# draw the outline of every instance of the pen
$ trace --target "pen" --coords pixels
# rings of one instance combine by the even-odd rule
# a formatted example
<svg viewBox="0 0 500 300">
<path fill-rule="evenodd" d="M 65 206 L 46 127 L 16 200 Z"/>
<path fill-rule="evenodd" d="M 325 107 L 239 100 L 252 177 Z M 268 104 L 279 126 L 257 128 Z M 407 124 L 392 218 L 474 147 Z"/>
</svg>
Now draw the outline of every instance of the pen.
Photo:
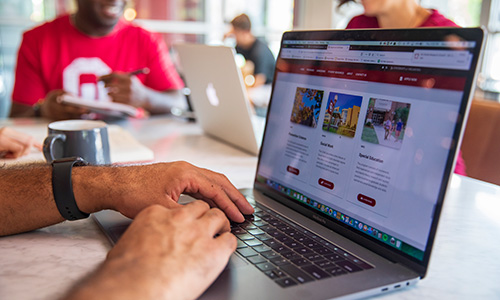
<svg viewBox="0 0 500 300">
<path fill-rule="evenodd" d="M 149 74 L 150 70 L 148 67 L 143 67 L 145 68 L 138 69 L 134 71 L 132 71 L 128 73 L 131 77 L 133 75 L 144 74 Z"/>
<path fill-rule="evenodd" d="M 109 84 L 115 81 L 117 76 L 116 73 L 112 72 L 112 73 L 105 75 L 101 76 L 96 80 L 105 82 L 105 84 Z M 145 74 L 149 74 L 150 70 L 148 67 L 146 67 L 132 71 L 123 73 L 119 72 L 122 74 L 129 77 L 134 75 Z"/>
</svg>

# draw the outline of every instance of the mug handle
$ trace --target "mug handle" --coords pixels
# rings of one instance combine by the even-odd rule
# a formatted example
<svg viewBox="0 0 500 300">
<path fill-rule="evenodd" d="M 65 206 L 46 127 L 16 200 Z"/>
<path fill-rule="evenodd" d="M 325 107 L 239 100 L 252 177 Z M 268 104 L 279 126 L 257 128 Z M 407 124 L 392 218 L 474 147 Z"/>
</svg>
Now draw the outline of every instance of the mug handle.
<svg viewBox="0 0 500 300">
<path fill-rule="evenodd" d="M 48 163 L 49 161 L 50 163 L 56 159 L 53 155 L 53 149 L 55 141 L 60 140 L 64 142 L 66 140 L 66 136 L 63 134 L 49 134 L 45 140 L 44 139 L 43 152 L 44 156 Z"/>
</svg>

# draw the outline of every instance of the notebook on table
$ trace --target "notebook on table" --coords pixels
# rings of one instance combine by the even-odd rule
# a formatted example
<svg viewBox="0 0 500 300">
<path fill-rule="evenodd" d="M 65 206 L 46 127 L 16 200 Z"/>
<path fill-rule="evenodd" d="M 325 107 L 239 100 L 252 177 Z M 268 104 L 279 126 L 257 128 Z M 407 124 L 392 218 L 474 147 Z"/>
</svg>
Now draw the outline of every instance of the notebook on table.
<svg viewBox="0 0 500 300">
<path fill-rule="evenodd" d="M 254 114 L 249 101 L 241 72 L 236 63 L 234 55 L 234 49 L 226 46 L 214 46 L 187 43 L 173 45 L 180 59 L 181 70 L 185 78 L 186 84 L 191 92 L 190 100 L 197 120 L 204 132 L 208 135 L 254 155 L 258 154 L 265 122 L 265 119 Z"/>
<path fill-rule="evenodd" d="M 308 299 L 359 298 L 388 292 L 416 284 L 426 273 L 447 186 L 452 173 L 458 146 L 475 80 L 477 63 L 482 49 L 483 33 L 481 29 L 440 28 L 436 29 L 336 31 L 301 31 L 284 33 L 277 62 L 272 94 L 253 188 L 242 191 L 256 208 L 255 214 L 247 217 L 244 224 L 232 224 L 232 232 L 238 237 L 238 247 L 225 270 L 201 298 L 206 299 Z M 127 220 L 108 222 L 102 219 L 112 212 L 104 212 L 94 215 L 104 228 L 126 228 Z"/>
</svg>

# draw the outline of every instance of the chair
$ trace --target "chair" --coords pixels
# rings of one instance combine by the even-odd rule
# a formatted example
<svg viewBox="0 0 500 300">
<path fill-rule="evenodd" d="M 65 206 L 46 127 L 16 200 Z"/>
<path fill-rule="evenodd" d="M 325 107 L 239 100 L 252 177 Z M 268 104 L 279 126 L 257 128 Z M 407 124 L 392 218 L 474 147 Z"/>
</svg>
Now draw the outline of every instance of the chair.
<svg viewBox="0 0 500 300">
<path fill-rule="evenodd" d="M 466 172 L 469 177 L 500 185 L 500 103 L 494 101 L 475 99 L 472 102 L 470 111 L 461 147 L 462 155 L 466 165 Z"/>
</svg>

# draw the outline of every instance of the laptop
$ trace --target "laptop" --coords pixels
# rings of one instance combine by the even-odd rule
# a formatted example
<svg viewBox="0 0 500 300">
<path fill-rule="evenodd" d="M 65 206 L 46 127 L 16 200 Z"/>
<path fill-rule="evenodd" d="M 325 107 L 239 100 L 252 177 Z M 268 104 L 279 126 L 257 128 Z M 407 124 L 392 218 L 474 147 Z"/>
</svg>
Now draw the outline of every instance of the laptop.
<svg viewBox="0 0 500 300">
<path fill-rule="evenodd" d="M 255 215 L 247 216 L 244 224 L 232 224 L 232 232 L 238 237 L 238 247 L 225 270 L 203 295 L 201 299 L 311 299 L 358 298 L 381 294 L 411 286 L 425 277 L 448 183 L 452 172 L 474 84 L 484 36 L 482 29 L 435 28 L 431 29 L 385 30 L 293 31 L 284 33 L 278 58 L 266 126 L 253 188 L 242 191 L 256 208 Z M 99 217 L 102 212 L 94 215 L 107 231 L 119 222 L 106 223 Z"/>
<path fill-rule="evenodd" d="M 236 63 L 233 48 L 222 46 L 213 46 L 187 43 L 173 45 L 178 54 L 180 61 L 180 67 L 185 79 L 186 84 L 191 92 L 190 100 L 197 120 L 204 131 L 208 135 L 254 155 L 258 154 L 264 129 L 265 119 L 254 115 L 249 101 L 241 72 Z"/>
</svg>

